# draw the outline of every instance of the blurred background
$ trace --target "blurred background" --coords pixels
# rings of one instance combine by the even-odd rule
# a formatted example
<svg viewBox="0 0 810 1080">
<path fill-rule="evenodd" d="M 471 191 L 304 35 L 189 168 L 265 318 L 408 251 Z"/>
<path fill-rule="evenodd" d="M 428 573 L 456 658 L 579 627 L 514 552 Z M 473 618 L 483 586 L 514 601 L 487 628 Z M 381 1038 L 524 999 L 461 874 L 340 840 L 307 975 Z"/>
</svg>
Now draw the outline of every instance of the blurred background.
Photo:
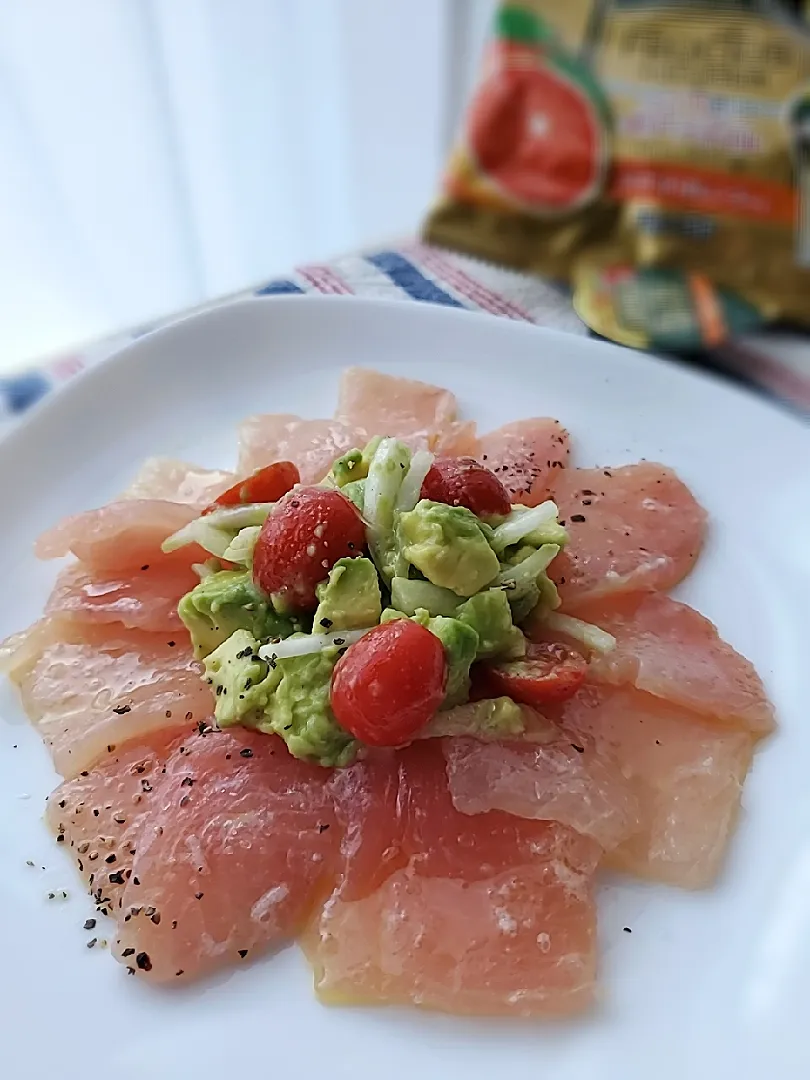
<svg viewBox="0 0 810 1080">
<path fill-rule="evenodd" d="M 0 0 L 0 372 L 46 353 L 236 290 L 296 265 L 414 232 L 435 194 L 438 178 L 475 74 L 494 4 L 489 0 L 66 0 Z"/>
<path fill-rule="evenodd" d="M 699 138 L 693 149 L 745 196 L 747 172 L 802 190 L 795 230 L 806 246 L 797 264 L 790 230 L 759 232 L 751 215 L 730 210 L 732 246 L 719 242 L 720 265 L 710 264 L 710 233 L 725 226 L 708 216 L 662 213 L 656 193 L 620 193 L 610 230 L 633 269 L 627 281 L 615 281 L 616 265 L 573 300 L 590 329 L 641 348 L 696 356 L 693 330 L 702 330 L 694 286 L 700 285 L 704 308 L 731 331 L 728 339 L 701 338 L 706 361 L 810 409 L 810 343 L 793 325 L 755 333 L 783 315 L 810 326 L 810 299 L 795 268 L 810 266 L 810 0 L 439 0 L 0 0 L 0 416 L 20 411 L 91 359 L 83 345 L 267 282 L 307 263 L 320 263 L 360 249 L 400 248 L 422 228 L 445 175 L 445 201 L 428 221 L 426 235 L 435 244 L 541 276 L 500 278 L 477 262 L 438 267 L 433 253 L 416 273 L 456 293 L 449 301 L 503 312 L 515 300 L 533 321 L 585 332 L 572 313 L 570 295 L 553 292 L 540 279 L 569 281 L 577 245 L 589 256 L 599 245 L 600 208 L 583 211 L 590 224 L 548 231 L 545 217 L 501 203 L 501 218 L 488 216 L 492 190 L 474 162 L 450 150 L 471 116 L 483 117 L 488 146 L 510 163 L 565 181 L 583 153 L 576 130 L 548 128 L 548 103 L 529 86 L 539 66 L 598 110 L 601 93 L 587 74 L 599 51 L 619 41 L 605 26 L 642 17 L 652 65 L 669 63 L 657 21 L 674 12 L 690 48 L 717 50 L 694 87 L 678 76 L 675 93 L 629 70 L 632 50 L 612 73 L 601 59 L 621 141 L 610 168 L 636 153 L 646 182 L 670 152 L 652 129 L 647 143 L 632 125 L 664 125 L 678 162 L 693 163 L 676 123 L 705 124 L 720 142 Z M 790 161 L 779 80 L 801 96 L 804 157 Z M 623 290 L 644 332 L 619 334 L 610 323 Z M 490 66 L 485 87 L 480 62 L 497 13 L 502 81 Z M 762 142 L 757 154 L 732 154 L 721 140 L 741 133 Z M 706 292 L 705 274 L 718 286 L 741 287 L 755 307 Z M 497 300 L 482 305 L 480 280 L 458 293 L 459 275 L 483 275 Z M 649 274 L 653 246 L 677 274 Z M 667 256 L 666 228 L 686 238 L 676 258 Z M 783 173 L 769 167 L 768 140 L 775 138 Z M 528 143 L 510 142 L 523 115 Z M 716 81 L 724 70 L 750 92 Z M 33 382 L 3 376 L 31 370 Z M 124 343 L 107 341 L 103 355 Z"/>
</svg>

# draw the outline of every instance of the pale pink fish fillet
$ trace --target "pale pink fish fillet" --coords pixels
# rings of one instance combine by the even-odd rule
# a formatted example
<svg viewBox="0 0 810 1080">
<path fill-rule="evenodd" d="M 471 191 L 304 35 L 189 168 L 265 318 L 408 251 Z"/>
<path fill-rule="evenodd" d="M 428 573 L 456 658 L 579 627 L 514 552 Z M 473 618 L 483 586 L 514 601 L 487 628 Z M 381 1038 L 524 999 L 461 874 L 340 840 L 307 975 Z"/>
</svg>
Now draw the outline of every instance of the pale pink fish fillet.
<svg viewBox="0 0 810 1080">
<path fill-rule="evenodd" d="M 526 821 L 505 814 L 461 815 L 451 804 L 441 746 L 434 741 L 418 743 L 388 758 L 367 759 L 341 774 L 337 788 L 338 814 L 345 828 L 343 879 L 320 913 L 316 913 L 301 942 L 314 968 L 316 991 L 329 1003 L 407 1003 L 461 1014 L 555 1016 L 584 1008 L 592 1000 L 595 981 L 595 911 L 591 883 L 600 853 L 598 845 L 555 822 Z"/>
<path fill-rule="evenodd" d="M 459 879 L 421 877 L 409 867 L 395 871 L 377 890 L 363 899 L 347 902 L 335 893 L 301 942 L 314 968 L 315 988 L 320 1000 L 336 1004 L 409 1004 L 454 1014 L 556 1017 L 579 1012 L 592 1003 L 596 976 L 595 951 L 596 926 L 590 874 L 557 860 L 469 883 Z"/>
<path fill-rule="evenodd" d="M 480 436 L 479 459 L 496 474 L 506 489 L 512 502 L 533 506 L 547 499 L 558 471 L 564 471 L 570 457 L 570 439 L 567 430 L 555 419 L 543 417 L 515 421 L 495 430 Z"/>
<path fill-rule="evenodd" d="M 85 769 L 59 786 L 47 800 L 46 820 L 62 847 L 72 858 L 100 913 L 120 918 L 119 900 L 123 894 L 125 881 L 131 874 L 132 861 L 143 822 L 157 799 L 161 769 L 174 748 L 182 744 L 186 734 L 174 728 L 143 735 L 142 739 L 115 748 L 97 767 Z"/>
<path fill-rule="evenodd" d="M 203 681 L 201 667 L 193 658 L 187 633 L 172 636 L 125 629 L 115 625 L 97 625 L 47 618 L 34 625 L 18 644 L 11 674 L 18 687 L 24 709 L 52 755 L 55 768 L 65 777 L 72 777 L 113 753 L 123 743 L 161 729 L 189 728 L 213 714 L 214 700 L 209 687 Z"/>
<path fill-rule="evenodd" d="M 46 614 L 78 619 L 83 622 L 120 623 L 129 628 L 161 632 L 178 632 L 184 627 L 177 612 L 178 601 L 199 582 L 199 578 L 190 567 L 167 560 L 167 564 L 155 562 L 133 570 L 95 570 L 80 561 L 61 570 L 46 606 Z"/>
<path fill-rule="evenodd" d="M 239 452 L 238 473 L 245 475 L 279 460 L 290 460 L 298 466 L 303 484 L 315 483 L 323 479 L 335 459 L 351 449 L 364 447 L 369 438 L 366 430 L 334 420 L 305 420 L 289 414 L 269 414 L 250 416 L 239 425 Z"/>
<path fill-rule="evenodd" d="M 191 505 L 198 509 L 204 508 L 236 481 L 235 473 L 223 470 L 205 469 L 176 459 L 153 457 L 145 461 L 131 483 L 121 495 L 120 499 L 164 500 Z"/>
<path fill-rule="evenodd" d="M 480 442 L 477 436 L 477 426 L 474 421 L 452 422 L 436 438 L 431 449 L 436 456 L 453 457 L 469 457 L 478 458 L 480 454 Z"/>
<path fill-rule="evenodd" d="M 522 817 L 560 822 L 593 839 L 606 851 L 614 848 L 639 828 L 638 800 L 623 777 L 617 761 L 612 755 L 596 752 L 591 738 L 575 742 L 565 735 L 546 745 L 516 742 L 486 743 L 471 739 L 451 739 L 444 742 L 449 786 L 455 808 L 468 815 L 498 810 Z"/>
<path fill-rule="evenodd" d="M 161 542 L 197 517 L 196 508 L 171 501 L 150 499 L 133 499 L 115 502 L 68 517 L 41 535 L 35 543 L 35 553 L 39 558 L 50 559 L 73 555 L 96 568 L 114 570 L 139 568 L 145 564 L 171 564 L 179 562 L 187 565 L 201 555 L 201 548 L 183 549 L 170 558 L 161 553 Z"/>
<path fill-rule="evenodd" d="M 637 689 L 587 685 L 554 715 L 572 741 L 592 740 L 597 754 L 617 758 L 624 776 L 638 799 L 641 829 L 608 853 L 607 864 L 642 877 L 690 888 L 705 886 L 714 880 L 720 868 L 738 815 L 743 784 L 751 763 L 755 739 L 746 732 L 723 729 L 695 714 Z"/>
<path fill-rule="evenodd" d="M 775 728 L 774 712 L 761 680 L 752 664 L 721 639 L 715 626 L 697 611 L 663 594 L 629 594 L 595 602 L 579 612 L 582 617 L 610 632 L 617 640 L 617 649 L 591 660 L 591 677 L 614 684 L 633 683 L 636 687 L 707 717 L 761 736 Z"/>
<path fill-rule="evenodd" d="M 448 428 L 456 418 L 457 404 L 454 395 L 445 389 L 418 381 L 394 376 L 358 367 L 349 367 L 341 376 L 336 413 L 336 418 L 346 425 L 363 429 L 374 435 L 387 435 L 407 440 L 409 436 L 426 437 L 429 443 Z"/>
<path fill-rule="evenodd" d="M 687 575 L 698 557 L 705 538 L 707 515 L 683 482 L 668 467 L 650 462 L 614 468 L 560 470 L 551 492 L 570 537 L 570 544 L 554 561 L 549 572 L 557 584 L 566 612 L 589 600 L 613 594 L 647 589 L 668 590 Z"/>
<path fill-rule="evenodd" d="M 122 868 L 126 884 L 113 912 L 119 923 L 112 955 L 136 972 L 156 981 L 169 982 L 192 979 L 222 967 L 247 963 L 262 953 L 285 944 L 297 934 L 319 900 L 336 881 L 339 837 L 327 785 L 331 771 L 293 759 L 279 739 L 238 729 L 226 732 L 212 731 L 183 741 L 149 782 L 153 789 L 133 845 L 135 853 Z M 105 784 L 117 782 L 115 773 L 99 778 L 93 795 L 106 803 Z"/>
</svg>

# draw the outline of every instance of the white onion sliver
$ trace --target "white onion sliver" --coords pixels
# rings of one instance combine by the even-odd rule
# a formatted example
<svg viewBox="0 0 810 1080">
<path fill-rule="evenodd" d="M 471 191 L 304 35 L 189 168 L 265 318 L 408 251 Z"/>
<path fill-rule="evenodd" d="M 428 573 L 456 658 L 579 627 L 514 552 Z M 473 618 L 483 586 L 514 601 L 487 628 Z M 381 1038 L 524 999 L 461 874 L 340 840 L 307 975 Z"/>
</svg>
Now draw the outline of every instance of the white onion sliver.
<svg viewBox="0 0 810 1080">
<path fill-rule="evenodd" d="M 558 507 L 553 501 L 548 500 L 532 508 L 522 508 L 513 510 L 505 521 L 495 528 L 493 538 L 493 546 L 496 551 L 502 551 L 507 547 L 518 542 L 525 536 L 544 525 L 557 521 L 558 513 Z"/>
<path fill-rule="evenodd" d="M 258 651 L 259 656 L 266 660 L 271 659 L 280 659 L 313 654 L 328 648 L 346 646 L 353 644 L 371 631 L 375 627 L 368 627 L 363 629 L 339 631 L 328 634 L 314 634 L 298 637 L 287 638 L 277 643 L 271 643 L 261 646 Z"/>
<path fill-rule="evenodd" d="M 396 508 L 401 511 L 412 511 L 419 501 L 423 483 L 434 461 L 434 455 L 426 450 L 419 450 L 414 454 L 408 471 L 402 483 L 397 499 Z"/>
<path fill-rule="evenodd" d="M 539 574 L 547 569 L 560 550 L 559 544 L 544 544 L 526 559 L 499 574 L 493 584 L 502 586 L 514 583 L 518 589 L 535 583 Z"/>
<path fill-rule="evenodd" d="M 236 532 L 247 526 L 263 524 L 264 520 L 276 504 L 272 502 L 250 503 L 224 507 L 214 511 L 200 519 L 214 526 Z"/>
<path fill-rule="evenodd" d="M 592 651 L 604 654 L 614 650 L 617 644 L 616 639 L 606 631 L 595 625 L 567 615 L 552 612 L 544 617 L 543 623 L 546 627 L 554 632 L 560 633 L 580 642 Z"/>
</svg>

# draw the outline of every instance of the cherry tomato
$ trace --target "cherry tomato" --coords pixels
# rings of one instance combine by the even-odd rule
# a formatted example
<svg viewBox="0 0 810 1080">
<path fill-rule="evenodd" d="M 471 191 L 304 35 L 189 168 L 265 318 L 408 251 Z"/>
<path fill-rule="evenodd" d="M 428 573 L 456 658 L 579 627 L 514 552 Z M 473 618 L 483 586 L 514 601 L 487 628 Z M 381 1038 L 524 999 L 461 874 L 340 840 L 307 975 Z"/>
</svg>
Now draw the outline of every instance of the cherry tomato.
<svg viewBox="0 0 810 1080">
<path fill-rule="evenodd" d="M 447 676 L 447 666 L 443 647 L 439 639 L 423 626 L 405 618 L 376 627 L 348 649 L 335 666 L 331 684 L 331 706 L 340 725 L 363 742 L 372 746 L 398 746 L 407 743 L 430 720 L 443 701 Z"/>
<path fill-rule="evenodd" d="M 471 457 L 438 457 L 434 461 L 424 480 L 421 491 L 422 498 L 454 505 L 464 506 L 479 516 L 504 515 L 510 513 L 511 505 L 508 493 L 496 475 Z"/>
<path fill-rule="evenodd" d="M 301 481 L 299 471 L 294 463 L 287 461 L 279 461 L 256 471 L 248 477 L 239 481 L 220 495 L 203 511 L 203 515 L 208 514 L 221 507 L 256 502 L 276 502 Z"/>
<path fill-rule="evenodd" d="M 271 511 L 264 523 L 257 539 L 253 555 L 253 579 L 264 592 L 280 599 L 288 610 L 300 612 L 314 609 L 317 605 L 315 586 L 327 578 L 330 569 L 340 558 L 361 555 L 366 543 L 364 524 L 354 505 L 337 490 L 314 487 L 298 487 L 283 497 Z"/>
<path fill-rule="evenodd" d="M 564 701 L 574 695 L 586 678 L 587 662 L 580 654 L 567 646 L 559 643 L 539 643 L 527 642 L 527 654 L 523 659 L 499 663 L 484 663 L 477 666 L 475 684 L 479 696 L 485 686 L 489 696 L 506 695 L 523 704 L 539 707 Z"/>
</svg>

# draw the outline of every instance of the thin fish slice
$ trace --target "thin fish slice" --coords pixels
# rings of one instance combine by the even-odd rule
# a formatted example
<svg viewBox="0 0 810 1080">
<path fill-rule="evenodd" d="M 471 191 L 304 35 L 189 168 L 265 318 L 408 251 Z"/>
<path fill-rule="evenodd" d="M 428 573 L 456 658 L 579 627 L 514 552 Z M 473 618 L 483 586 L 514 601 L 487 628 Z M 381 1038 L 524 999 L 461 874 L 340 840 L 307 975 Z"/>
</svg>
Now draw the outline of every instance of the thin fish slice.
<svg viewBox="0 0 810 1080">
<path fill-rule="evenodd" d="M 354 887 L 354 899 L 337 888 L 308 928 L 301 942 L 314 968 L 316 990 L 324 1001 L 339 1003 L 407 1003 L 442 1011 L 483 1015 L 559 1016 L 583 1009 L 592 1001 L 595 979 L 595 911 L 591 885 L 600 850 L 597 845 L 556 823 L 523 821 L 505 814 L 466 816 L 454 810 L 448 791 L 441 749 L 435 742 L 420 743 L 398 755 L 397 800 L 375 799 L 373 793 L 391 785 L 390 764 L 364 765 L 368 809 L 358 808 L 354 826 L 353 857 L 362 859 L 364 830 L 371 830 L 371 851 L 379 849 L 381 808 L 390 815 L 387 833 L 399 848 L 388 864 L 388 875 L 369 892 Z M 367 872 L 378 875 L 371 859 L 361 860 Z"/>
<path fill-rule="evenodd" d="M 721 639 L 715 626 L 694 609 L 663 594 L 632 594 L 594 603 L 579 614 L 609 632 L 617 639 L 617 649 L 591 661 L 592 678 L 618 685 L 631 683 L 639 689 L 689 709 L 708 719 L 761 736 L 775 728 L 774 711 L 761 680 L 751 663 Z"/>
<path fill-rule="evenodd" d="M 238 470 L 240 474 L 247 475 L 260 468 L 281 460 L 293 461 L 299 468 L 302 484 L 318 483 L 326 475 L 335 459 L 352 448 L 364 446 L 369 437 L 364 428 L 334 420 L 305 420 L 290 414 L 248 416 L 239 426 L 239 455 Z"/>
<path fill-rule="evenodd" d="M 15 653 L 6 657 L 6 667 L 19 688 L 23 707 L 52 755 L 56 769 L 65 777 L 74 777 L 99 760 L 109 757 L 124 741 L 145 737 L 152 731 L 187 726 L 206 720 L 213 713 L 213 694 L 201 678 L 201 669 L 192 655 L 186 632 L 172 636 L 80 622 L 46 619 L 34 625 L 25 637 L 17 639 Z"/>
<path fill-rule="evenodd" d="M 693 566 L 702 548 L 706 531 L 706 513 L 674 471 L 660 464 L 643 463 L 610 469 L 583 469 L 559 470 L 551 492 L 570 537 L 570 545 L 556 558 L 549 572 L 558 586 L 564 610 L 573 612 L 585 602 L 610 595 L 647 589 L 667 590 L 683 579 Z"/>
<path fill-rule="evenodd" d="M 555 419 L 542 417 L 515 421 L 480 437 L 480 461 L 497 474 L 506 489 L 512 502 L 530 506 L 536 505 L 548 498 L 558 472 L 567 466 L 570 456 L 570 439 L 567 430 Z"/>
<path fill-rule="evenodd" d="M 131 483 L 121 495 L 121 499 L 166 500 L 189 505 L 199 509 L 204 508 L 235 482 L 235 473 L 216 469 L 205 469 L 180 460 L 161 457 L 151 457 L 142 465 Z"/>
<path fill-rule="evenodd" d="M 357 367 L 350 367 L 342 373 L 335 417 L 348 426 L 361 428 L 372 434 L 390 435 L 402 439 L 425 438 L 428 444 L 447 430 L 456 418 L 457 404 L 454 395 L 445 389 L 418 381 L 394 376 Z"/>
</svg>

